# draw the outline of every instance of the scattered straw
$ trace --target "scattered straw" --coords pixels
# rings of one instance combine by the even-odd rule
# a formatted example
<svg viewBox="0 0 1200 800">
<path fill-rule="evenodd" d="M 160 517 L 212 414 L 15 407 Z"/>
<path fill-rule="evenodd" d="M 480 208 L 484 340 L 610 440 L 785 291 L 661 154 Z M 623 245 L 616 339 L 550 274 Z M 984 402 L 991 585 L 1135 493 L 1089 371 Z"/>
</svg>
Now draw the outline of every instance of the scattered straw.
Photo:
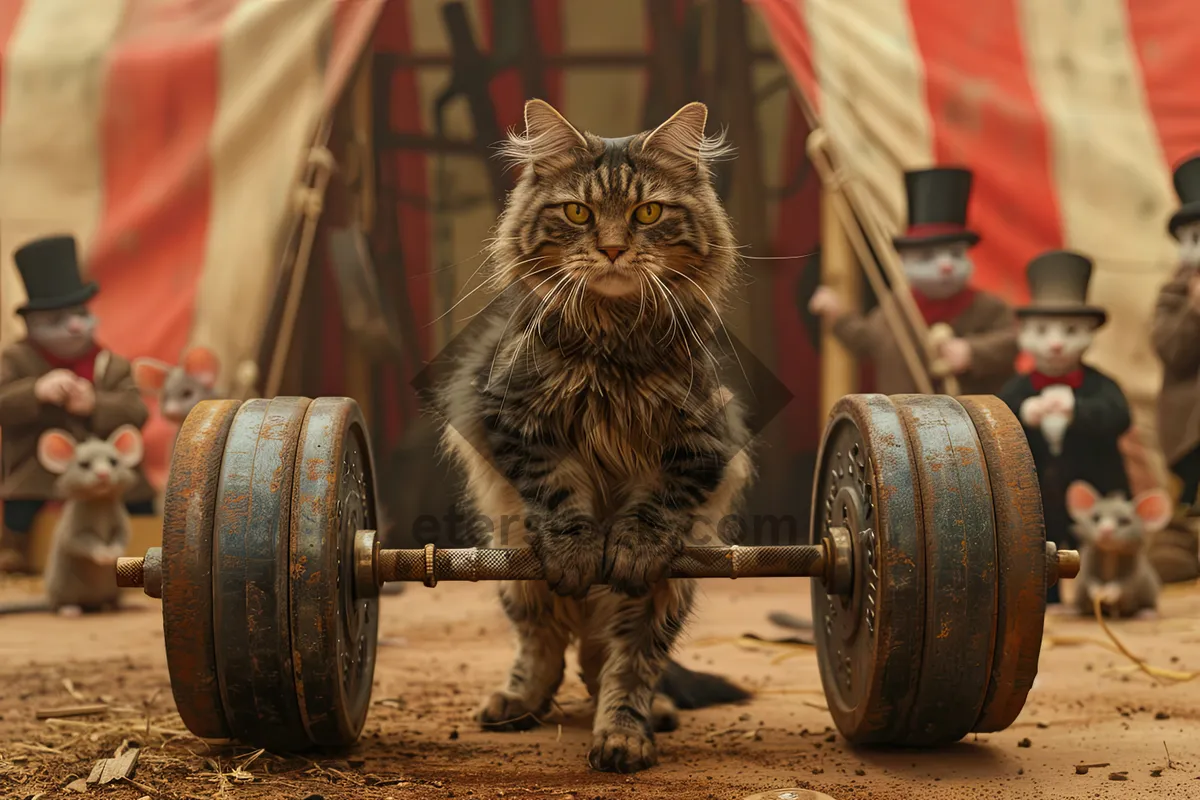
<svg viewBox="0 0 1200 800">
<path fill-rule="evenodd" d="M 814 643 L 795 637 L 790 637 L 783 639 L 766 639 L 753 634 L 744 634 L 738 637 L 710 637 L 692 642 L 693 646 L 702 647 L 709 647 L 717 645 L 733 645 L 742 649 L 754 651 L 773 650 L 782 651 L 771 660 L 771 664 L 778 664 L 791 658 L 811 652 L 814 648 Z"/>
</svg>

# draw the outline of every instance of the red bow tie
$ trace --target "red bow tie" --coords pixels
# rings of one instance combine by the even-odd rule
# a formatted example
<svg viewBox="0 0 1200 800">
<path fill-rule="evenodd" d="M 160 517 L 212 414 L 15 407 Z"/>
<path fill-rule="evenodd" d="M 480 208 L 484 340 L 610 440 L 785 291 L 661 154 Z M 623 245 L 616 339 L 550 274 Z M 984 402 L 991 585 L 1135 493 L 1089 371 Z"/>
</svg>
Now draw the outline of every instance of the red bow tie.
<svg viewBox="0 0 1200 800">
<path fill-rule="evenodd" d="M 1030 373 L 1030 379 L 1034 390 L 1039 392 L 1051 385 L 1066 385 L 1077 391 L 1081 386 L 1084 378 L 1084 370 L 1080 368 L 1060 376 L 1048 376 L 1036 371 Z"/>
</svg>

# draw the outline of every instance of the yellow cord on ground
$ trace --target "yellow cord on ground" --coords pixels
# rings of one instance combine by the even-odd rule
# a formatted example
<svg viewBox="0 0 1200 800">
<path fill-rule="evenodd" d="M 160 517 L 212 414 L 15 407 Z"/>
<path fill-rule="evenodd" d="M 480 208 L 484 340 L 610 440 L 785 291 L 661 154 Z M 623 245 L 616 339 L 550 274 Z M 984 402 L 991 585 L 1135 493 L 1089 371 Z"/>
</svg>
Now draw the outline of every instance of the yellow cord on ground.
<svg viewBox="0 0 1200 800">
<path fill-rule="evenodd" d="M 1093 608 L 1095 617 L 1104 632 L 1111 640 L 1121 653 L 1134 662 L 1140 670 L 1152 677 L 1181 682 L 1191 681 L 1200 675 L 1200 671 L 1186 672 L 1167 669 L 1150 665 L 1130 652 L 1109 628 L 1102 613 L 1100 596 L 1093 596 Z"/>
</svg>

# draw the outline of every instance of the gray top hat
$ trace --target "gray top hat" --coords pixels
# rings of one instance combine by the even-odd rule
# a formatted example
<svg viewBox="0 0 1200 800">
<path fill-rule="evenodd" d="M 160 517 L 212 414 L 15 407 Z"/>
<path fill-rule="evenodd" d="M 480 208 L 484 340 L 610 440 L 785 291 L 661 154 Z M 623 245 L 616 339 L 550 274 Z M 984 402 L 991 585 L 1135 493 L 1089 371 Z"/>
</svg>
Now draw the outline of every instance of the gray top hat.
<svg viewBox="0 0 1200 800">
<path fill-rule="evenodd" d="M 1085 255 L 1072 251 L 1058 250 L 1039 254 L 1027 264 L 1027 278 L 1032 299 L 1028 305 L 1016 309 L 1017 317 L 1044 316 L 1078 316 L 1095 318 L 1102 324 L 1107 320 L 1105 309 L 1087 304 L 1087 294 L 1094 262 Z"/>
</svg>

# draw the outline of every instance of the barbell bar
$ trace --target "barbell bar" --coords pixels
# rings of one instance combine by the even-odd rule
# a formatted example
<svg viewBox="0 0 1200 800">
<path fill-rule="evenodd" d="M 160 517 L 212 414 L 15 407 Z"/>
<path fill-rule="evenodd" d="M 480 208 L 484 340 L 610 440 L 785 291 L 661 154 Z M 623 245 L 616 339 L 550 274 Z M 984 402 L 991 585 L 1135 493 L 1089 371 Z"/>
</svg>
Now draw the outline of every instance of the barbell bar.
<svg viewBox="0 0 1200 800">
<path fill-rule="evenodd" d="M 542 565 L 531 548 L 440 548 L 430 543 L 422 549 L 380 549 L 375 530 L 359 530 L 355 536 L 355 592 L 358 597 L 377 597 L 380 585 L 390 582 L 418 582 L 432 588 L 441 581 L 460 582 L 544 579 Z M 771 546 L 687 546 L 671 565 L 670 578 L 724 578 L 803 577 L 820 579 L 828 593 L 845 597 L 853 590 L 853 578 L 851 532 L 844 528 L 833 528 L 819 545 Z M 150 548 L 145 557 L 122 557 L 117 560 L 117 586 L 124 588 L 142 588 L 148 597 L 162 599 L 161 547 Z M 1050 583 L 1076 577 L 1079 567 L 1078 551 L 1058 550 L 1052 542 L 1047 542 L 1047 576 Z M 592 584 L 606 585 L 606 577 L 598 574 Z"/>
<path fill-rule="evenodd" d="M 1078 574 L 1079 555 L 1046 542 L 1037 476 L 1021 424 L 997 397 L 849 395 L 830 414 L 818 456 L 807 545 L 686 547 L 671 565 L 672 578 L 809 577 L 820 680 L 836 727 L 851 743 L 930 746 L 1008 727 L 1020 712 L 1037 671 L 1048 585 Z M 186 727 L 201 739 L 231 741 L 277 750 L 347 746 L 359 738 L 369 708 L 378 626 L 380 588 L 384 583 L 543 579 L 541 563 L 528 547 L 382 549 L 377 536 L 377 500 L 370 440 L 358 406 L 351 398 L 273 398 L 198 403 L 179 430 L 167 485 L 162 546 L 116 563 L 117 583 L 162 599 L 165 649 L 175 702 Z"/>
</svg>

